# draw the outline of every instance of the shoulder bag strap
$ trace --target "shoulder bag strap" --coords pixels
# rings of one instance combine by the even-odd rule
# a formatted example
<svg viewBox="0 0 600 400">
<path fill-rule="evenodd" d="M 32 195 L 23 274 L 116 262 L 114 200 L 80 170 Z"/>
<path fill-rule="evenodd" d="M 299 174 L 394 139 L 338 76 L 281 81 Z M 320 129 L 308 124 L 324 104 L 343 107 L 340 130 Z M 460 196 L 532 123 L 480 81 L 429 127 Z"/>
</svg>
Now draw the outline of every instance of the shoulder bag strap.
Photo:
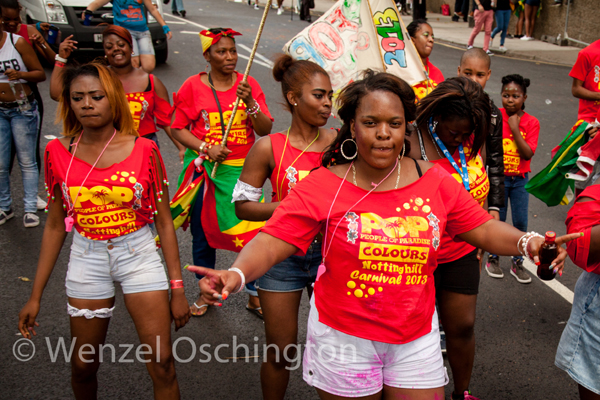
<svg viewBox="0 0 600 400">
<path fill-rule="evenodd" d="M 223 115 L 219 100 L 211 78 L 210 74 L 208 74 L 208 81 L 210 84 L 219 112 L 220 119 L 221 123 L 221 128 L 223 136 L 225 135 L 225 127 Z"/>
</svg>

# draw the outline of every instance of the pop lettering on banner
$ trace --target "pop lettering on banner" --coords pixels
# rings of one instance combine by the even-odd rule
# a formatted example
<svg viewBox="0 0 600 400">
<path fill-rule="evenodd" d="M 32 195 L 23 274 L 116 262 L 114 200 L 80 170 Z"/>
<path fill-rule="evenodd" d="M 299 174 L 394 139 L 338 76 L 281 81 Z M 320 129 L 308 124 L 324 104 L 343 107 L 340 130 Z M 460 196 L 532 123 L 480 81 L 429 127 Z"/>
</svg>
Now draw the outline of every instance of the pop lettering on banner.
<svg viewBox="0 0 600 400">
<path fill-rule="evenodd" d="M 329 73 L 334 91 L 337 92 L 354 80 L 360 78 L 361 70 L 370 69 L 389 72 L 404 79 L 411 85 L 426 79 L 423 66 L 399 16 L 393 0 L 339 0 L 335 5 L 316 21 L 293 38 L 284 46 L 283 51 L 295 59 L 312 61 L 320 65 Z"/>
</svg>

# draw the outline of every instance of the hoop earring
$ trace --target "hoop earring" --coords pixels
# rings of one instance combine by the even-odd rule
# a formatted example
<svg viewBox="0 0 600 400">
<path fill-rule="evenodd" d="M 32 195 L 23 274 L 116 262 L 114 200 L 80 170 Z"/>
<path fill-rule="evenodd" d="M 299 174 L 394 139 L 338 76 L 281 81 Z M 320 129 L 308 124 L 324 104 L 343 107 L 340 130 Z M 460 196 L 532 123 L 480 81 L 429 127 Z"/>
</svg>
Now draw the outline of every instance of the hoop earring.
<svg viewBox="0 0 600 400">
<path fill-rule="evenodd" d="M 438 126 L 438 121 L 433 121 L 432 133 L 435 133 L 436 132 L 437 124 Z"/>
<path fill-rule="evenodd" d="M 404 142 L 402 152 L 399 158 L 399 159 L 401 162 L 405 154 L 405 151 L 406 147 Z"/>
<path fill-rule="evenodd" d="M 349 139 L 344 140 L 340 146 L 340 151 L 343 157 L 347 160 L 352 160 L 357 157 L 358 152 L 358 148 L 357 144 L 354 139 L 350 138 L 347 138 Z M 349 141 L 352 142 L 355 146 L 356 147 L 356 151 L 354 155 L 350 157 L 345 154 L 343 150 L 344 144 Z"/>
</svg>

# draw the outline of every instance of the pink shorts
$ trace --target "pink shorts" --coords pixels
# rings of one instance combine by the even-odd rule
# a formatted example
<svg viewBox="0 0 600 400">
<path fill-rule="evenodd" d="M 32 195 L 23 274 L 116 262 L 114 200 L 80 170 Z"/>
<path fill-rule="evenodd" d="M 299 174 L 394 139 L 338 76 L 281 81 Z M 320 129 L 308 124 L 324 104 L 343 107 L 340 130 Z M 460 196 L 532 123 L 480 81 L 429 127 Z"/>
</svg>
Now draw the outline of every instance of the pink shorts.
<svg viewBox="0 0 600 400">
<path fill-rule="evenodd" d="M 380 392 L 384 385 L 396 388 L 419 389 L 429 389 L 443 387 L 448 383 L 448 376 L 444 364 L 440 346 L 440 338 L 437 311 L 433 315 L 431 332 L 411 342 L 404 344 L 391 344 L 363 339 L 340 332 L 318 321 L 318 314 L 312 297 L 307 332 L 307 344 L 304 352 L 303 369 L 303 378 L 310 385 L 337 396 L 350 397 L 368 396 Z"/>
</svg>

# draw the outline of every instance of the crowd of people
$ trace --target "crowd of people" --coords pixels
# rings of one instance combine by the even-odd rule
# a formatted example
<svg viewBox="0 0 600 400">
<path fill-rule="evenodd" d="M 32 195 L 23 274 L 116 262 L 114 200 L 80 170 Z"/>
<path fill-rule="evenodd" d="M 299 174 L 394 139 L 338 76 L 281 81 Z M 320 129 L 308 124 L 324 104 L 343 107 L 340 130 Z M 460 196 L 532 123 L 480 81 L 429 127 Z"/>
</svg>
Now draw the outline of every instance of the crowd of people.
<svg viewBox="0 0 600 400">
<path fill-rule="evenodd" d="M 164 84 L 153 73 L 153 55 L 147 52 L 147 21 L 117 20 L 103 31 L 104 60 L 76 66 L 69 62 L 78 46 L 71 36 L 60 42 L 57 55 L 45 44 L 44 32 L 20 23 L 16 0 L 1 0 L 0 36 L 0 226 L 14 216 L 9 181 L 13 147 L 23 175 L 25 227 L 38 226 L 40 205 L 47 210 L 38 265 L 31 296 L 19 314 L 19 331 L 26 339 L 35 335 L 41 298 L 69 232 L 73 231 L 66 285 L 72 338 L 76 336 L 75 355 L 84 345 L 97 349 L 104 343 L 115 305 L 115 282 L 119 282 L 141 343 L 151 348 L 147 365 L 156 399 L 176 399 L 180 396 L 171 347 L 171 321 L 177 330 L 241 290 L 249 294 L 247 309 L 265 322 L 267 353 L 259 374 L 264 399 L 284 399 L 289 380 L 290 361 L 279 356 L 298 342 L 300 302 L 305 288 L 311 298 L 302 376 L 323 398 L 441 399 L 449 379 L 442 354 L 446 352 L 453 379 L 452 399 L 477 400 L 469 390 L 475 357 L 475 313 L 482 265 L 490 278 L 504 278 L 499 256 L 512 256 L 510 274 L 521 284 L 532 282 L 523 265 L 524 258 L 539 265 L 544 236 L 527 231 L 529 166 L 537 148 L 540 122 L 524 110 L 530 79 L 514 73 L 501 78 L 502 109 L 484 91 L 492 72 L 488 49 L 470 49 L 462 54 L 456 77 L 446 78 L 429 60 L 434 44 L 433 28 L 422 18 L 407 27 L 424 67 L 426 80 L 412 86 L 392 74 L 368 70 L 341 90 L 335 100 L 329 73 L 314 62 L 278 55 L 272 71 L 290 115 L 289 128 L 275 134 L 267 97 L 256 79 L 237 73 L 236 31 L 227 27 L 200 31 L 202 53 L 209 68 L 186 79 L 171 102 Z M 578 382 L 581 399 L 600 399 L 597 369 L 600 283 L 599 182 L 593 159 L 592 170 L 567 218 L 568 234 L 555 238 L 559 249 L 549 268 L 561 275 L 567 255 L 584 271 L 576 286 L 572 313 L 557 350 L 556 364 Z M 573 91 L 587 117 L 580 145 L 593 143 L 600 117 L 599 40 L 583 51 L 572 71 Z M 62 137 L 49 142 L 40 161 L 41 98 L 34 84 L 46 78 L 35 52 L 55 64 L 50 80 L 50 97 L 58 103 Z M 72 359 L 72 389 L 77 399 L 96 398 L 101 350 L 90 361 Z M 187 268 L 197 276 L 199 296 L 189 305 L 185 295 L 176 228 L 190 226 L 194 265 Z M 157 135 L 162 128 L 178 151 L 182 169 L 172 199 Z M 216 248 L 240 252 L 229 270 L 215 270 Z M 475 11 L 489 39 L 488 12 L 483 0 Z M 42 162 L 48 202 L 36 198 Z M 340 129 L 325 129 L 334 109 L 341 123 Z M 265 202 L 264 186 L 268 179 L 272 188 L 271 202 Z M 91 12 L 107 2 L 96 0 L 87 7 Z M 170 32 L 154 7 L 151 14 Z M 504 223 L 510 203 L 512 225 Z M 13 88 L 21 87 L 24 102 Z"/>
</svg>

